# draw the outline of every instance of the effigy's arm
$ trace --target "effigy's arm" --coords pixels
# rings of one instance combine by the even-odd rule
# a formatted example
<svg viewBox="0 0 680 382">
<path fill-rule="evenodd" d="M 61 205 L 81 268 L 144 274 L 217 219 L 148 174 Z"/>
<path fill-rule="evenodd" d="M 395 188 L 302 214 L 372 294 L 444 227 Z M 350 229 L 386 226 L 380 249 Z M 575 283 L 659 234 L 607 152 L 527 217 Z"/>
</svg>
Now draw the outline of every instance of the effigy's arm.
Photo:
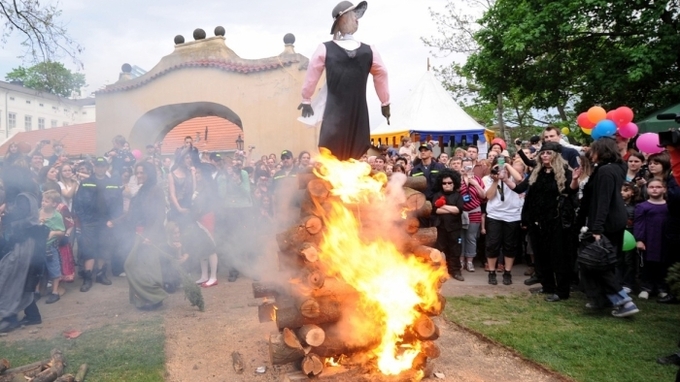
<svg viewBox="0 0 680 382">
<path fill-rule="evenodd" d="M 381 106 L 385 106 L 390 104 L 389 88 L 388 83 L 388 73 L 385 65 L 381 57 L 375 48 L 372 45 L 371 47 L 373 54 L 373 60 L 370 72 L 372 74 L 376 91 L 381 103 Z"/>
<path fill-rule="evenodd" d="M 309 62 L 305 79 L 302 90 L 302 104 L 311 104 L 311 99 L 320 78 L 325 68 L 326 48 L 324 44 L 320 44 L 310 59 Z"/>
</svg>

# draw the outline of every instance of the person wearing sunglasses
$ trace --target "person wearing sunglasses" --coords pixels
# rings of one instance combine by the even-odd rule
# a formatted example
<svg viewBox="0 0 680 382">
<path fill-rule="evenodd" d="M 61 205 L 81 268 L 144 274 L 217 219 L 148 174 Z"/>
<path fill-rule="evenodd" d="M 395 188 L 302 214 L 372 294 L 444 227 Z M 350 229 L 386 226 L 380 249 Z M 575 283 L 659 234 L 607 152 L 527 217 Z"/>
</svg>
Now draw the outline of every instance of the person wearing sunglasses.
<svg viewBox="0 0 680 382">
<path fill-rule="evenodd" d="M 459 260 L 461 253 L 462 216 L 464 201 L 459 191 L 461 186 L 461 175 L 450 169 L 444 169 L 439 173 L 434 184 L 433 209 L 435 220 L 434 224 L 437 228 L 437 246 L 445 255 L 447 259 L 448 272 L 455 279 L 459 281 L 464 281 L 461 271 L 461 264 Z"/>
</svg>

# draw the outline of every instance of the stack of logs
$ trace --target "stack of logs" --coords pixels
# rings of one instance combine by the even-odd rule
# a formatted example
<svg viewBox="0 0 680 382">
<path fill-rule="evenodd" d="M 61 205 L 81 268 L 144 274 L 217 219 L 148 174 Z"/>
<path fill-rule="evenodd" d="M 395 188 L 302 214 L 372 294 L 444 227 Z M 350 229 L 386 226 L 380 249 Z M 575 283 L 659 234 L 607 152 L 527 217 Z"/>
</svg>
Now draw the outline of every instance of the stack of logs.
<svg viewBox="0 0 680 382">
<path fill-rule="evenodd" d="M 354 309 L 359 293 L 342 280 L 328 276 L 319 256 L 319 245 L 323 237 L 324 225 L 322 217 L 330 208 L 330 200 L 336 197 L 330 194 L 331 185 L 311 173 L 297 174 L 300 188 L 299 202 L 301 217 L 300 223 L 277 235 L 279 270 L 290 276 L 285 285 L 260 282 L 252 283 L 254 298 L 264 298 L 264 302 L 258 307 L 259 322 L 275 321 L 280 333 L 270 335 L 269 344 L 270 361 L 272 365 L 296 363 L 306 376 L 316 376 L 322 373 L 328 359 L 338 360 L 339 356 L 350 357 L 370 351 L 380 343 L 380 338 L 365 338 L 349 343 L 337 324 L 344 312 L 352 311 L 353 316 L 361 315 L 361 309 Z M 402 237 L 395 241 L 397 248 L 407 256 L 416 256 L 422 261 L 432 265 L 433 269 L 446 266 L 443 254 L 433 247 L 436 242 L 436 228 L 419 228 L 419 218 L 428 218 L 433 208 L 422 192 L 426 187 L 426 179 L 422 177 L 408 177 L 404 187 L 405 199 L 398 223 Z M 427 373 L 432 366 L 431 360 L 439 357 L 440 351 L 433 341 L 439 337 L 439 330 L 430 317 L 440 315 L 444 308 L 445 299 L 438 294 L 438 303 L 427 309 L 419 309 L 420 316 L 404 335 L 404 344 L 421 341 L 422 353 L 416 358 L 412 371 L 423 370 Z M 369 213 L 364 215 L 358 214 L 363 227 L 373 224 L 385 224 L 373 214 Z M 438 288 L 446 280 L 441 279 Z"/>
<path fill-rule="evenodd" d="M 0 382 L 13 382 L 17 381 L 42 382 L 83 382 L 87 371 L 87 364 L 81 365 L 76 375 L 68 374 L 63 374 L 66 363 L 63 355 L 61 351 L 54 349 L 51 353 L 51 358 L 25 365 L 12 368 L 10 362 L 5 359 L 0 359 Z"/>
</svg>

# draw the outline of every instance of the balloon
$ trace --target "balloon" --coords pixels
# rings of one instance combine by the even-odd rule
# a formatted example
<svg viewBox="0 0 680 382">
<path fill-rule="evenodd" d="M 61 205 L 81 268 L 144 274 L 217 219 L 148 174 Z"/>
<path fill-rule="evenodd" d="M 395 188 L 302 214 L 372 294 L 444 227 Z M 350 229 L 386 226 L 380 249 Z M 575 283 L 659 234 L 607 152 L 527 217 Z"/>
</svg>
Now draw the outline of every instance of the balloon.
<svg viewBox="0 0 680 382">
<path fill-rule="evenodd" d="M 140 160 L 142 157 L 142 153 L 139 149 L 135 149 L 131 151 L 132 155 L 134 156 L 136 160 Z"/>
<path fill-rule="evenodd" d="M 623 251 L 629 251 L 633 250 L 636 246 L 636 241 L 633 235 L 628 231 L 624 231 L 624 236 L 622 248 Z"/>
<path fill-rule="evenodd" d="M 601 130 L 596 129 L 592 129 L 590 134 L 592 139 L 595 140 L 597 140 L 602 137 L 601 132 Z"/>
<path fill-rule="evenodd" d="M 577 121 L 578 125 L 584 129 L 590 129 L 594 128 L 595 124 L 589 120 L 588 116 L 586 112 L 583 113 L 582 113 L 577 117 Z"/>
<path fill-rule="evenodd" d="M 650 154 L 659 153 L 665 150 L 661 147 L 658 147 L 659 143 L 659 137 L 657 133 L 644 133 L 637 138 L 636 144 L 637 148 L 641 151 Z"/>
<path fill-rule="evenodd" d="M 582 132 L 587 135 L 591 135 L 592 133 L 592 129 L 588 129 L 583 127 L 581 127 Z"/>
<path fill-rule="evenodd" d="M 616 124 L 623 125 L 632 122 L 634 115 L 633 111 L 628 107 L 627 106 L 623 106 L 621 107 L 620 107 L 614 111 L 614 121 L 618 123 Z"/>
<path fill-rule="evenodd" d="M 599 106 L 592 106 L 587 112 L 587 116 L 589 120 L 593 123 L 597 123 L 602 120 L 606 118 L 606 113 L 605 109 Z"/>
<path fill-rule="evenodd" d="M 616 122 L 615 115 L 615 110 L 611 110 L 606 113 L 606 119 Z"/>
<path fill-rule="evenodd" d="M 496 143 L 500 145 L 503 151 L 507 149 L 507 145 L 505 141 L 503 139 L 499 138 L 494 138 L 492 141 L 490 146 Z"/>
<path fill-rule="evenodd" d="M 569 135 L 570 131 L 571 130 L 567 127 L 563 127 L 561 130 L 562 134 L 566 136 Z"/>
<path fill-rule="evenodd" d="M 598 122 L 593 131 L 591 135 L 593 139 L 597 139 L 601 137 L 607 137 L 612 136 L 617 132 L 616 124 L 612 121 L 604 119 Z"/>
<path fill-rule="evenodd" d="M 626 138 L 631 138 L 637 135 L 638 131 L 639 131 L 638 127 L 635 123 L 631 122 L 628 123 L 622 126 L 620 126 L 618 132 L 621 137 Z"/>
</svg>

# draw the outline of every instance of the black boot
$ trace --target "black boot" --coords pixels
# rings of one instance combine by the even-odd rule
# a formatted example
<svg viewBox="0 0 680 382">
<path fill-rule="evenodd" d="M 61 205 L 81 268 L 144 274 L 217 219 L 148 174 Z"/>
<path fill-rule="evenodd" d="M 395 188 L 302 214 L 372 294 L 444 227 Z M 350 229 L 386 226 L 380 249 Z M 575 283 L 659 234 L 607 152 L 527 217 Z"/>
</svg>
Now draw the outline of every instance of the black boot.
<svg viewBox="0 0 680 382">
<path fill-rule="evenodd" d="M 101 269 L 97 272 L 95 280 L 98 283 L 105 285 L 110 285 L 113 283 L 106 277 L 107 267 L 105 264 Z"/>
<path fill-rule="evenodd" d="M 92 271 L 90 270 L 87 270 L 83 271 L 83 283 L 79 290 L 82 292 L 86 292 L 90 290 L 92 286 Z"/>
</svg>

